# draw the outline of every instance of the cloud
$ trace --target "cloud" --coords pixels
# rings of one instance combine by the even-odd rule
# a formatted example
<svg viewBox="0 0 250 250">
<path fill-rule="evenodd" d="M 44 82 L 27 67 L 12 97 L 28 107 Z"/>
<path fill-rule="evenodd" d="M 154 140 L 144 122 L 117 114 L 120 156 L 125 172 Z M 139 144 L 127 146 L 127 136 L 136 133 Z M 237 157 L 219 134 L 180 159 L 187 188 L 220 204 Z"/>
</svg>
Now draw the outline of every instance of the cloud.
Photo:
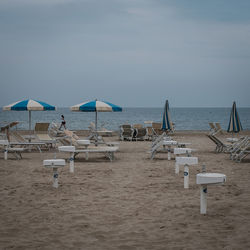
<svg viewBox="0 0 250 250">
<path fill-rule="evenodd" d="M 247 94 L 250 90 L 249 80 L 250 76 L 249 68 L 250 62 L 250 23 L 237 21 L 223 22 L 217 16 L 224 11 L 213 12 L 214 4 L 218 1 L 211 1 L 211 6 L 207 6 L 206 19 L 198 13 L 206 11 L 203 5 L 199 4 L 195 5 L 180 1 L 136 0 L 107 0 L 103 1 L 93 0 L 22 0 L 3 0 L 0 5 L 24 6 L 16 8 L 0 8 L 0 33 L 1 37 L 0 44 L 1 49 L 0 68 L 1 81 L 3 92 L 0 99 L 3 104 L 11 102 L 10 96 L 13 89 L 19 89 L 16 93 L 17 97 L 23 93 L 32 96 L 38 93 L 43 95 L 49 88 L 51 97 L 60 89 L 65 90 L 54 96 L 55 102 L 59 104 L 67 100 L 70 105 L 74 103 L 74 96 L 68 95 L 71 89 L 77 89 L 77 95 L 82 98 L 86 95 L 90 98 L 98 93 L 100 98 L 111 95 L 120 100 L 126 107 L 129 95 L 129 106 L 143 105 L 156 106 L 162 102 L 166 95 L 176 98 L 175 105 L 179 106 L 192 99 L 192 105 L 210 105 L 213 90 L 216 89 L 215 105 L 225 105 L 228 98 L 234 97 L 236 92 L 232 86 L 238 85 L 237 96 L 241 97 L 242 105 L 250 105 Z"/>
<path fill-rule="evenodd" d="M 31 5 L 35 6 L 40 5 L 57 5 L 66 4 L 78 1 L 79 0 L 1 0 L 0 2 L 0 6 L 3 7 L 13 7 L 20 6 Z M 84 0 L 86 1 L 88 0 Z"/>
</svg>

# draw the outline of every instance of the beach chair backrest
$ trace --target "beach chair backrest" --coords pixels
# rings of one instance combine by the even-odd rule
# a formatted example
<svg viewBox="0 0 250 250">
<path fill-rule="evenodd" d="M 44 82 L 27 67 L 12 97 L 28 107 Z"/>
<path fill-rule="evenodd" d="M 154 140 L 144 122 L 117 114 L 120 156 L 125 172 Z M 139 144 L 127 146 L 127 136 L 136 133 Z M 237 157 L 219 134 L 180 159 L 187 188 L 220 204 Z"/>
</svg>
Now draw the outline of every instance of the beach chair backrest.
<svg viewBox="0 0 250 250">
<path fill-rule="evenodd" d="M 122 130 L 123 129 L 131 129 L 133 127 L 129 124 L 124 124 L 120 126 Z"/>
<path fill-rule="evenodd" d="M 154 132 L 153 134 L 153 128 L 151 127 L 146 127 L 148 136 L 153 136 Z"/>
<path fill-rule="evenodd" d="M 35 126 L 35 131 L 38 132 L 47 132 L 49 127 L 50 123 L 45 122 L 43 123 L 36 123 Z"/>
<path fill-rule="evenodd" d="M 23 136 L 21 135 L 16 131 L 12 131 L 11 134 L 18 142 L 27 142 Z"/>
<path fill-rule="evenodd" d="M 135 124 L 134 123 L 133 128 L 138 129 L 143 128 L 143 125 L 141 124 Z"/>
<path fill-rule="evenodd" d="M 216 128 L 213 122 L 209 122 L 210 130 L 215 131 L 216 131 Z"/>
<path fill-rule="evenodd" d="M 162 124 L 160 123 L 153 122 L 152 125 L 153 129 L 161 129 L 162 128 Z"/>
</svg>

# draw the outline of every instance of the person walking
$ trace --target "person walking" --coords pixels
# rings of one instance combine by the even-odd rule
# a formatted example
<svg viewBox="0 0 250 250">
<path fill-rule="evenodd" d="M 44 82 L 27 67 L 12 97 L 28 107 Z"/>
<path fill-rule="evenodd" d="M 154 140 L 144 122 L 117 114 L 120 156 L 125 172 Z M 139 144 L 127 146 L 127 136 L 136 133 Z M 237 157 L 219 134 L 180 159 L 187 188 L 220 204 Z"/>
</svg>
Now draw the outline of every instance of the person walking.
<svg viewBox="0 0 250 250">
<path fill-rule="evenodd" d="M 66 128 L 66 122 L 64 118 L 64 115 L 61 115 L 61 117 L 62 121 L 59 129 L 60 131 L 63 126 L 65 130 Z"/>
</svg>

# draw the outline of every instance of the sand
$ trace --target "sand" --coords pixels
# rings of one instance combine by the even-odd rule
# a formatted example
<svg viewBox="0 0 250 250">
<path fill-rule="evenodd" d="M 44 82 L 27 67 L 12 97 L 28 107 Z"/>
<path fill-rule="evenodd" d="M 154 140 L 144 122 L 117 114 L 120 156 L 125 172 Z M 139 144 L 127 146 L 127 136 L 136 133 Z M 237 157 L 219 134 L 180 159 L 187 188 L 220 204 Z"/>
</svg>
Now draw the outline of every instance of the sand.
<svg viewBox="0 0 250 250">
<path fill-rule="evenodd" d="M 183 167 L 180 168 L 180 174 L 176 175 L 174 171 L 175 160 L 167 161 L 167 154 L 157 154 L 154 160 L 150 160 L 147 152 L 152 142 L 120 142 L 120 152 L 115 154 L 115 160 L 111 162 L 101 154 L 90 154 L 88 162 L 81 154 L 75 162 L 75 174 L 69 173 L 69 165 L 59 171 L 59 189 L 52 188 L 52 172 L 42 166 L 42 160 L 54 158 L 54 151 L 40 153 L 36 152 L 23 153 L 23 160 L 16 160 L 12 155 L 6 162 L 0 154 L 0 249 L 120 249 L 124 250 L 145 249 L 250 249 L 250 156 L 241 163 L 236 163 L 230 160 L 228 154 L 214 152 L 215 146 L 202 132 L 178 132 L 172 137 L 178 141 L 191 142 L 191 147 L 199 150 L 192 155 L 199 157 L 199 164 L 190 168 L 190 189 L 183 189 Z M 208 188 L 208 207 L 206 215 L 200 215 L 200 192 L 199 187 L 196 183 L 196 174 L 200 172 L 204 163 L 208 172 L 226 173 L 227 180 L 224 186 L 212 186 Z M 67 154 L 57 153 L 57 158 L 68 157 Z M 225 139 L 229 135 L 219 135 Z M 119 140 L 115 137 L 108 140 Z"/>
</svg>

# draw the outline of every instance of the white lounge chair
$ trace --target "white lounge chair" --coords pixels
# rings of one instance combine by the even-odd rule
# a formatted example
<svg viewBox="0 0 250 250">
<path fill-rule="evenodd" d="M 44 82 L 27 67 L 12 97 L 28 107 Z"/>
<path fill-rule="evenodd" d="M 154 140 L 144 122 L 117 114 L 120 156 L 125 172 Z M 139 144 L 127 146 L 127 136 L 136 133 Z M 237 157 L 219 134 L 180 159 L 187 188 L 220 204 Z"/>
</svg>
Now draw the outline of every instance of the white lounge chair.
<svg viewBox="0 0 250 250">
<path fill-rule="evenodd" d="M 47 145 L 43 142 L 38 141 L 32 142 L 27 141 L 23 136 L 16 131 L 11 131 L 11 136 L 15 138 L 16 141 L 11 140 L 11 141 L 8 143 L 12 146 L 16 145 L 21 146 L 25 148 L 29 147 L 28 148 L 30 149 L 32 147 L 36 147 L 41 153 L 41 148 L 42 146 L 46 146 Z"/>
<path fill-rule="evenodd" d="M 158 137 L 155 141 L 152 142 L 151 150 L 150 151 L 151 155 L 151 159 L 153 159 L 155 157 L 156 153 L 161 152 L 167 152 L 168 154 L 168 160 L 172 159 L 171 158 L 170 155 L 171 149 L 173 146 L 176 147 L 183 147 L 181 148 L 188 146 L 186 145 L 190 145 L 190 143 L 182 142 L 178 142 L 173 140 L 169 137 L 165 136 L 167 135 L 162 134 L 162 135 Z"/>
<path fill-rule="evenodd" d="M 0 140 L 0 148 L 2 152 L 3 150 L 4 154 L 4 159 L 7 160 L 8 158 L 8 153 L 13 153 L 17 160 L 22 159 L 22 155 L 20 154 L 26 149 L 24 148 L 16 148 L 11 146 L 8 140 Z"/>
<path fill-rule="evenodd" d="M 235 145 L 231 151 L 231 155 L 230 158 L 235 161 L 239 162 L 243 159 L 249 154 L 250 154 L 250 137 L 247 136 L 245 137 L 239 141 L 240 142 L 235 143 Z"/>
</svg>

